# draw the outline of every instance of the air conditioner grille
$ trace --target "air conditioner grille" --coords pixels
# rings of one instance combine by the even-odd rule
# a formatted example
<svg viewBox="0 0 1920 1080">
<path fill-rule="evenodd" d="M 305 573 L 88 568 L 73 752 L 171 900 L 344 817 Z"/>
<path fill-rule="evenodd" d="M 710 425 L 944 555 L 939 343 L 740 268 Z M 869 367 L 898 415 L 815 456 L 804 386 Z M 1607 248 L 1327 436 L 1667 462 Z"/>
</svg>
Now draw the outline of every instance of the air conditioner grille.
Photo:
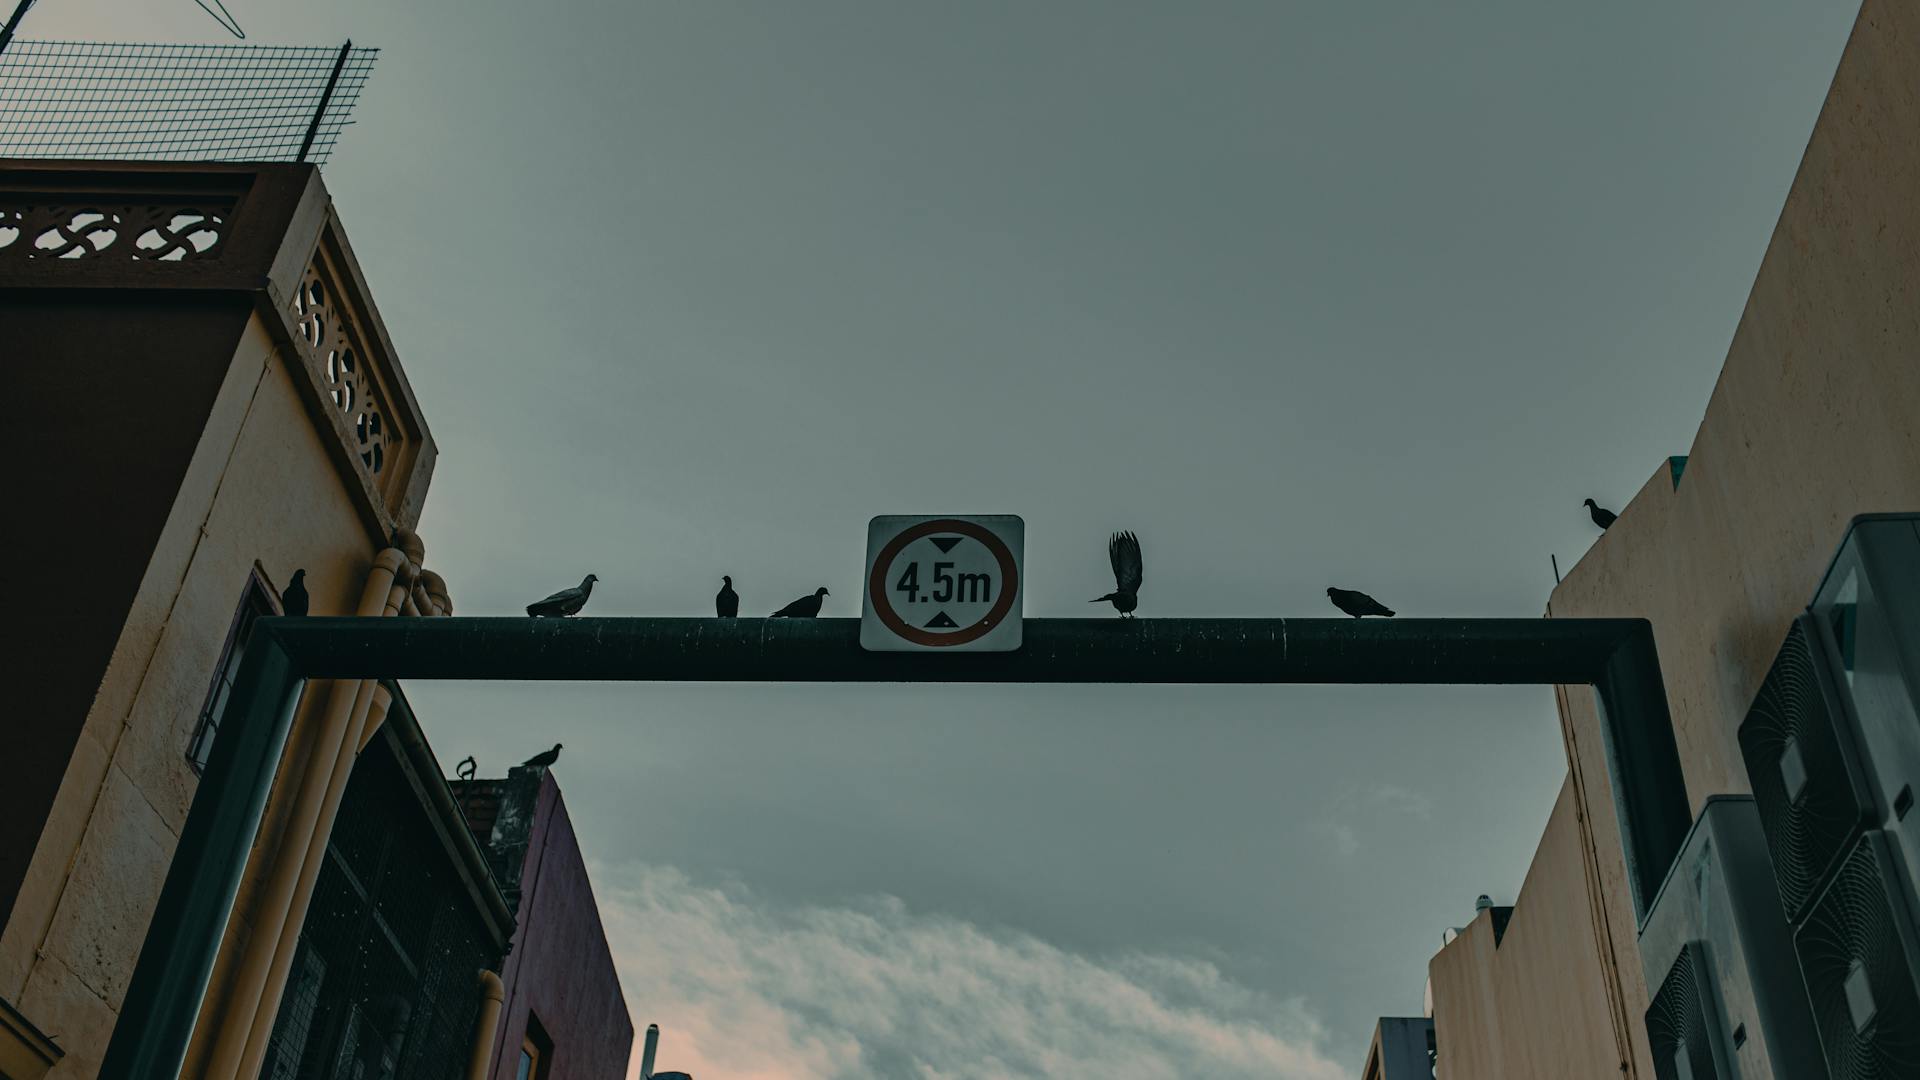
<svg viewBox="0 0 1920 1080">
<path fill-rule="evenodd" d="M 1739 738 L 1766 838 L 1784 911 L 1790 921 L 1798 921 L 1829 868 L 1846 852 L 1869 811 L 1849 772 L 1831 703 L 1821 684 L 1809 638 L 1800 620 L 1796 620 L 1739 730 Z"/>
<path fill-rule="evenodd" d="M 1686 944 L 1654 997 L 1645 1018 L 1658 1080 L 1721 1080 L 1729 1075 L 1718 1068 L 1720 1035 L 1717 1009 L 1702 944 L 1696 941 Z"/>
<path fill-rule="evenodd" d="M 1909 1080 L 1920 1075 L 1920 994 L 1916 990 L 1909 944 L 1897 920 L 1906 919 L 1904 898 L 1890 890 L 1899 888 L 1892 852 L 1881 833 L 1863 835 L 1796 933 L 1795 942 L 1832 1080 Z"/>
</svg>

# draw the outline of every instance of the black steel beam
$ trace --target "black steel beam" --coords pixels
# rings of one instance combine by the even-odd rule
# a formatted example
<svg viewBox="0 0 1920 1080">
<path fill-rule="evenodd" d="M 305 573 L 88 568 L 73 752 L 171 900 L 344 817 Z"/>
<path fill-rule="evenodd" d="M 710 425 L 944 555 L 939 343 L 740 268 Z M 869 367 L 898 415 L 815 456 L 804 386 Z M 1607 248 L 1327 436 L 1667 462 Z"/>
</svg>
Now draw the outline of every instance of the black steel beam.
<svg viewBox="0 0 1920 1080">
<path fill-rule="evenodd" d="M 858 646 L 859 620 L 414 618 L 264 618 L 256 621 L 236 688 L 221 716 L 219 737 L 187 820 L 100 1073 L 101 1080 L 141 1080 L 178 1075 L 285 739 L 295 697 L 305 678 L 575 681 L 1311 684 L 1591 684 L 1597 690 L 1636 914 L 1643 916 L 1692 823 L 1650 625 L 1639 619 L 1028 619 L 1022 649 L 1006 654 L 867 653 Z"/>
<path fill-rule="evenodd" d="M 1027 619 L 1022 649 L 1005 653 L 865 652 L 858 645 L 860 621 L 855 619 L 581 618 L 577 619 L 457 618 L 424 619 L 317 618 L 266 621 L 311 677 L 605 681 L 1078 683 L 1329 683 L 1532 684 L 1594 682 L 1619 644 L 1648 629 L 1641 620 L 1448 619 Z"/>
<path fill-rule="evenodd" d="M 296 162 L 305 162 L 319 131 L 345 65 L 351 54 L 352 47 L 350 39 L 345 42 L 337 55 L 336 60 L 296 157 Z"/>
<path fill-rule="evenodd" d="M 20 0 L 13 12 L 4 25 L 0 27 L 0 53 L 3 53 L 12 40 L 21 20 L 29 8 L 34 4 L 36 0 Z"/>
</svg>

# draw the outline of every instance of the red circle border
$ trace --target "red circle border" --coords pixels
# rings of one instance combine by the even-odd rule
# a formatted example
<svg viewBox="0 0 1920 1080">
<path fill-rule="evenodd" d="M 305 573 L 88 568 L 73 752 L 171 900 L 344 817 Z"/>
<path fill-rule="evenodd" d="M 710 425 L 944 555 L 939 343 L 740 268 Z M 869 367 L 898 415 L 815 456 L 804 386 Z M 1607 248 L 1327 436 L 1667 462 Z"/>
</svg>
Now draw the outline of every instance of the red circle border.
<svg viewBox="0 0 1920 1080">
<path fill-rule="evenodd" d="M 929 647 L 950 647 L 978 640 L 1000 624 L 1011 610 L 1019 589 L 1019 571 L 1011 551 L 999 536 L 979 523 L 962 519 L 936 519 L 918 523 L 901 532 L 882 549 L 875 561 L 869 577 L 869 594 L 876 616 L 894 634 L 912 643 Z M 935 532 L 961 534 L 979 540 L 993 554 L 1003 573 L 1003 590 L 1000 598 L 986 616 L 971 626 L 951 634 L 933 634 L 905 622 L 893 608 L 886 592 L 886 573 L 892 561 L 907 544 Z"/>
</svg>

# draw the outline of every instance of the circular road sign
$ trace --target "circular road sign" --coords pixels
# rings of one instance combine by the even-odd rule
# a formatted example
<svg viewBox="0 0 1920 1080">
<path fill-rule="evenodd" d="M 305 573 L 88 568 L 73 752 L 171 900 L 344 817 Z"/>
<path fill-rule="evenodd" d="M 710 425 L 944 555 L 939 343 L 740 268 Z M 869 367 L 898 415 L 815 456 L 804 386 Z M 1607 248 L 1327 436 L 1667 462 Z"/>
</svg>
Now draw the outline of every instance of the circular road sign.
<svg viewBox="0 0 1920 1080">
<path fill-rule="evenodd" d="M 1005 651 L 1020 647 L 1020 550 L 1025 526 L 1019 517 L 881 517 L 873 519 L 870 530 L 862 645 L 871 650 L 964 649 L 968 651 Z"/>
</svg>

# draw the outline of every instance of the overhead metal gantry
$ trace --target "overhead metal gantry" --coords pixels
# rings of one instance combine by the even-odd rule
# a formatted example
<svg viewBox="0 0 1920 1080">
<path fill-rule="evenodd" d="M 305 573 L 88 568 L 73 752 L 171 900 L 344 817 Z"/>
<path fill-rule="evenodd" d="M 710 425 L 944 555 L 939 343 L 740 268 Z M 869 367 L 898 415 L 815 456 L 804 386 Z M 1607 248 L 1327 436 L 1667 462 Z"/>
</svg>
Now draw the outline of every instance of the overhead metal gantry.
<svg viewBox="0 0 1920 1080">
<path fill-rule="evenodd" d="M 104 1080 L 143 1080 L 178 1076 L 302 688 L 314 678 L 557 681 L 1239 684 L 1589 684 L 1597 695 L 1636 911 L 1643 914 L 1685 839 L 1691 816 L 1650 624 L 1640 619 L 1027 619 L 1022 649 L 1002 653 L 865 652 L 859 646 L 860 620 L 585 618 L 329 618 L 258 619 L 219 723 L 220 734 L 190 809 L 99 1075 Z"/>
</svg>

